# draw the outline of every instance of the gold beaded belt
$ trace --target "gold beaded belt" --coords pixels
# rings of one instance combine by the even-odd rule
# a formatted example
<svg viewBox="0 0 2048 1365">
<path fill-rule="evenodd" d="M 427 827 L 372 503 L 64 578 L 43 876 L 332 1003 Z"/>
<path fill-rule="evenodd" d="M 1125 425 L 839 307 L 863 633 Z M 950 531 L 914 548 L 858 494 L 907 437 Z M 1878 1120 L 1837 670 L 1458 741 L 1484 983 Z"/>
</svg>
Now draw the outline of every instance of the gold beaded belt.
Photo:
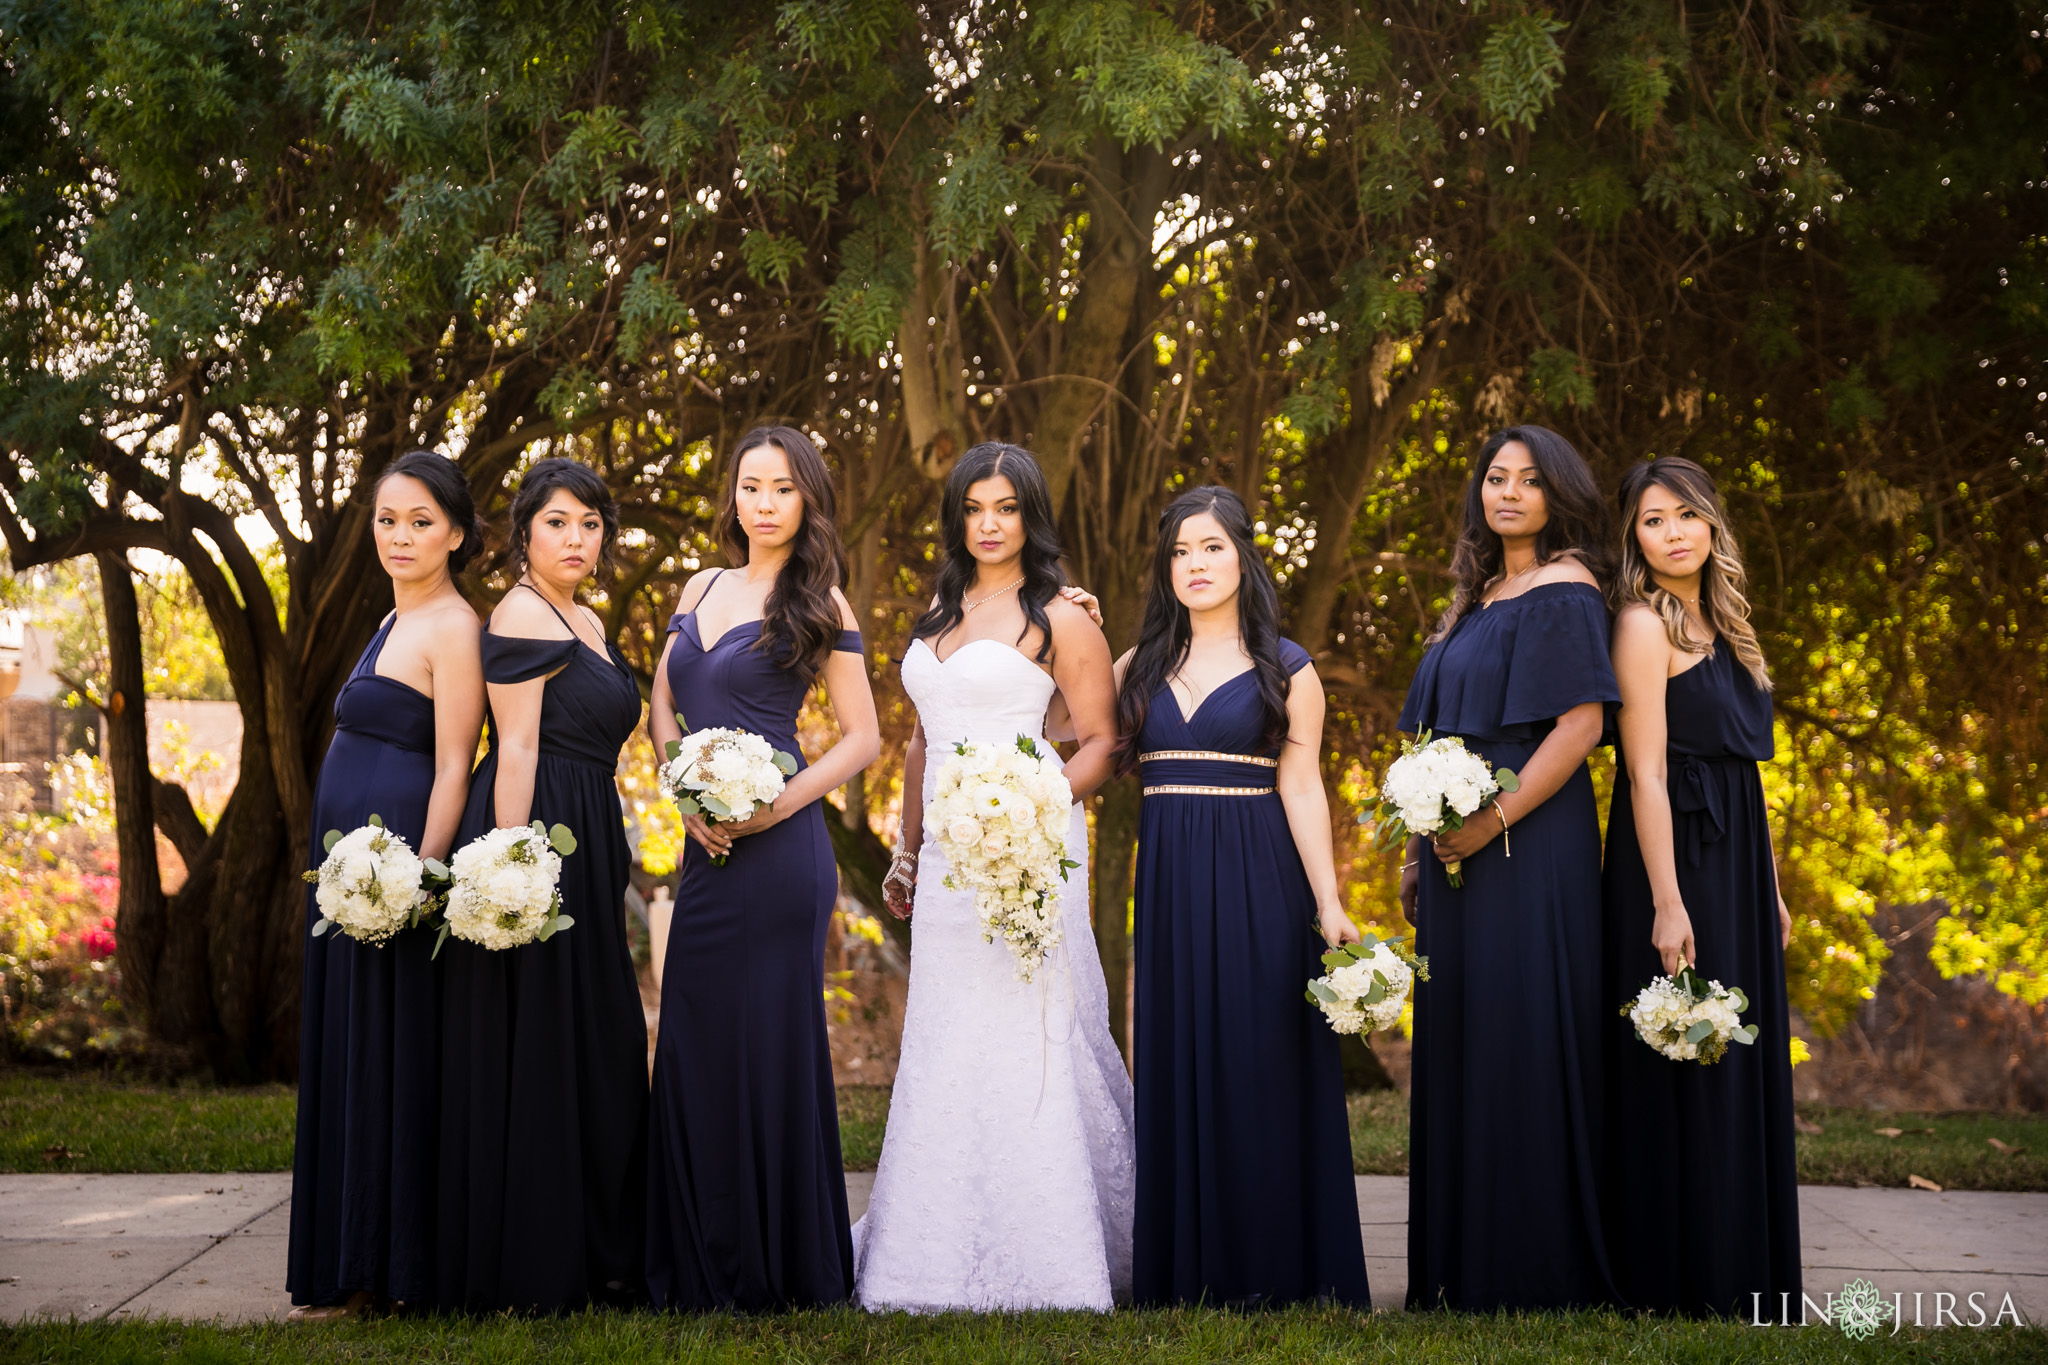
<svg viewBox="0 0 2048 1365">
<path fill-rule="evenodd" d="M 1185 785 L 1146 786 L 1141 793 L 1145 796 L 1166 795 L 1229 796 L 1260 796 L 1274 793 L 1275 787 L 1246 788 Z"/>
<path fill-rule="evenodd" d="M 1173 760 L 1225 761 L 1278 769 L 1278 759 L 1214 751 L 1170 750 L 1143 753 L 1139 755 L 1139 762 Z"/>
</svg>

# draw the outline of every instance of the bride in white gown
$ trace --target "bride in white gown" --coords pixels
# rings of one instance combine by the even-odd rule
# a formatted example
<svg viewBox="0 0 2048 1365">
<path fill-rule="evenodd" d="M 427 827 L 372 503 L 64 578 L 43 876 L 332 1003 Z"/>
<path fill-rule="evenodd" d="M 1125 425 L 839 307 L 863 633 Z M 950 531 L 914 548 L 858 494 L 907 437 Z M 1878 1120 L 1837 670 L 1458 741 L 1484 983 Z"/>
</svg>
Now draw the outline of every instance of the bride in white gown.
<svg viewBox="0 0 2048 1365">
<path fill-rule="evenodd" d="M 1063 941 L 1029 983 L 1018 982 L 1010 949 L 984 940 L 970 892 L 945 889 L 946 859 L 923 830 L 923 798 L 905 810 L 905 846 L 889 876 L 890 909 L 915 916 L 910 985 L 899 1064 L 882 1153 L 866 1217 L 854 1228 L 857 1300 L 868 1309 L 1003 1311 L 1046 1308 L 1107 1310 L 1129 1296 L 1134 1186 L 1131 1083 L 1109 1030 L 1106 989 L 1090 926 L 1085 817 L 1078 803 L 1070 814 L 1068 856 L 1082 863 L 1062 888 Z M 1027 451 L 990 444 L 967 450 L 947 481 L 942 527 L 948 551 L 936 606 L 922 619 L 902 665 L 904 685 L 920 716 L 904 772 L 928 800 L 934 775 L 960 739 L 1039 739 L 1054 691 L 1065 696 L 1080 746 L 1066 768 L 1079 800 L 1108 775 L 1114 730 L 1110 655 L 1100 631 L 1082 608 L 1055 595 L 1058 556 L 1045 480 Z"/>
</svg>

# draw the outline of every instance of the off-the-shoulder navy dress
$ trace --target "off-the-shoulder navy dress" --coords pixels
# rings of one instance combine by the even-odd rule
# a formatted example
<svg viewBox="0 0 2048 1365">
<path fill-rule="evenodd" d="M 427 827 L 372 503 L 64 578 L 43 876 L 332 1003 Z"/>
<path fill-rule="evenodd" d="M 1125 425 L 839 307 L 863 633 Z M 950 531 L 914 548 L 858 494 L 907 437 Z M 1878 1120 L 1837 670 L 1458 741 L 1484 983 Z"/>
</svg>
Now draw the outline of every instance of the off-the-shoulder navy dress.
<svg viewBox="0 0 2048 1365">
<path fill-rule="evenodd" d="M 1608 1187 L 1610 1244 L 1621 1289 L 1633 1307 L 1693 1314 L 1750 1314 L 1758 1301 L 1773 1313 L 1783 1293 L 1800 1300 L 1801 1268 L 1786 981 L 1777 910 L 1777 884 L 1758 763 L 1773 756 L 1770 694 L 1757 686 L 1723 640 L 1706 657 L 1666 683 L 1667 785 L 1670 797 L 1678 882 L 1695 934 L 1699 975 L 1743 990 L 1751 1005 L 1743 1020 L 1761 1027 L 1753 1046 L 1735 1045 L 1713 1066 L 1667 1060 L 1639 1040 L 1626 1018 L 1607 1023 L 1610 1064 Z M 1609 816 L 1605 870 L 1609 1002 L 1616 1011 L 1664 968 L 1651 942 L 1655 906 L 1635 823 L 1626 765 L 1618 775 Z"/>
<path fill-rule="evenodd" d="M 764 1311 L 838 1303 L 853 1292 L 853 1258 L 823 996 L 823 946 L 838 888 L 837 869 L 820 802 L 763 831 L 736 839 L 725 867 L 714 866 L 701 846 L 689 845 L 676 898 L 664 969 L 652 1092 L 647 1256 L 649 1285 L 657 1307 Z M 760 621 L 736 624 L 705 647 L 695 610 L 673 617 L 667 670 L 672 692 L 690 730 L 727 727 L 756 733 L 803 764 L 795 723 L 808 687 L 801 675 L 759 648 Z M 860 654 L 861 636 L 849 629 L 835 649 Z"/>
<path fill-rule="evenodd" d="M 1418 949 L 1429 961 L 1431 979 L 1415 992 L 1411 1124 L 1408 1305 L 1478 1311 L 1558 1308 L 1616 1302 L 1600 1208 L 1604 1046 L 1619 1005 L 1609 1001 L 1602 970 L 1600 831 L 1591 777 L 1582 765 L 1557 792 L 1463 864 L 1463 888 L 1451 888 L 1441 862 L 1425 847 L 1420 879 Z M 1398 725 L 1404 731 L 1458 737 L 1492 764 L 1520 771 L 1563 713 L 1585 702 L 1618 702 L 1604 602 L 1591 585 L 1555 582 L 1469 612 L 1422 658 Z"/>
<path fill-rule="evenodd" d="M 1170 686 L 1153 698 L 1139 742 L 1144 789 L 1135 875 L 1136 991 L 1135 1044 L 1137 1191 L 1134 1245 L 1134 1297 L 1141 1303 L 1270 1306 L 1322 1298 L 1370 1308 L 1337 1037 L 1304 995 L 1304 985 L 1323 971 L 1315 902 L 1276 787 L 1277 749 L 1263 742 L 1263 717 L 1255 674 L 1247 672 L 1218 686 L 1187 718 Z M 1310 661 L 1306 650 L 1283 639 L 1281 665 L 1291 677 Z"/>
<path fill-rule="evenodd" d="M 360 1291 L 396 1301 L 425 1302 L 431 1287 L 431 1199 L 435 1149 L 438 1022 L 431 933 L 407 929 L 382 945 L 363 945 L 337 932 L 309 936 L 319 913 L 309 886 L 302 995 L 301 1060 L 286 1289 L 297 1305 L 333 1305 Z M 396 618 L 395 612 L 376 633 L 335 700 L 336 730 L 320 770 L 314 801 L 311 858 L 317 867 L 326 831 L 351 832 L 376 816 L 419 851 L 434 778 L 434 706 L 431 698 L 374 670 Z"/>
<path fill-rule="evenodd" d="M 646 1025 L 626 937 L 623 904 L 630 861 L 615 778 L 618 755 L 643 710 L 637 685 L 615 647 L 602 657 L 580 641 L 507 637 L 485 632 L 481 642 L 486 683 L 519 683 L 553 674 L 545 683 L 530 818 L 568 826 L 579 842 L 562 866 L 558 889 L 573 926 L 546 941 L 495 952 L 451 938 L 444 947 L 442 1086 L 437 1298 L 449 1310 L 553 1312 L 600 1302 L 630 1302 L 644 1293 Z M 494 791 L 499 761 L 494 732 L 492 747 L 476 771 L 456 848 L 496 826 Z"/>
</svg>

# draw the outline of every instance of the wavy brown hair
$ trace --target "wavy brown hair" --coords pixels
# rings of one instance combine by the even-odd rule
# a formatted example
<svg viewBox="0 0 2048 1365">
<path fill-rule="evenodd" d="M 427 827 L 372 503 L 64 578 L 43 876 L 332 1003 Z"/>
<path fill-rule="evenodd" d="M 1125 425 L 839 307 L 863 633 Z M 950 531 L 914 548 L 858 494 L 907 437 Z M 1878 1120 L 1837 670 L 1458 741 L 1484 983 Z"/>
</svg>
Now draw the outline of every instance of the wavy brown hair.
<svg viewBox="0 0 2048 1365">
<path fill-rule="evenodd" d="M 742 456 L 754 449 L 770 445 L 784 452 L 803 506 L 803 515 L 788 558 L 766 600 L 761 633 L 755 647 L 796 672 L 807 684 L 814 679 L 845 627 L 832 591 L 844 585 L 847 569 L 846 554 L 835 523 L 836 497 L 829 471 L 815 444 L 802 431 L 786 426 L 755 427 L 740 438 L 728 459 L 715 526 L 720 545 L 735 567 L 749 563 L 751 550 L 737 507 L 737 484 Z"/>
<path fill-rule="evenodd" d="M 1535 555 L 1538 566 L 1569 556 L 1584 564 L 1604 590 L 1612 578 L 1612 554 L 1606 506 L 1590 468 L 1572 445 L 1558 433 L 1540 426 L 1524 425 L 1499 431 L 1487 440 L 1474 464 L 1465 499 L 1463 528 L 1455 547 L 1451 569 L 1454 585 L 1452 602 L 1425 643 L 1430 646 L 1441 640 L 1504 574 L 1504 549 L 1500 536 L 1487 525 L 1483 497 L 1484 480 L 1499 452 L 1510 443 L 1521 443 L 1530 451 L 1541 478 L 1548 519 L 1536 538 Z"/>
<path fill-rule="evenodd" d="M 1618 496 L 1621 518 L 1620 567 L 1609 593 L 1614 611 L 1636 601 L 1647 605 L 1663 622 L 1673 647 L 1685 653 L 1707 654 L 1713 643 L 1694 638 L 1683 602 L 1654 580 L 1634 526 L 1643 496 L 1649 487 L 1663 485 L 1710 526 L 1712 536 L 1707 561 L 1702 567 L 1699 603 L 1702 616 L 1729 645 L 1760 691 L 1771 691 L 1771 678 L 1750 619 L 1751 608 L 1746 595 L 1746 570 L 1713 479 L 1701 465 L 1681 457 L 1662 457 L 1635 464 L 1623 478 Z"/>
</svg>

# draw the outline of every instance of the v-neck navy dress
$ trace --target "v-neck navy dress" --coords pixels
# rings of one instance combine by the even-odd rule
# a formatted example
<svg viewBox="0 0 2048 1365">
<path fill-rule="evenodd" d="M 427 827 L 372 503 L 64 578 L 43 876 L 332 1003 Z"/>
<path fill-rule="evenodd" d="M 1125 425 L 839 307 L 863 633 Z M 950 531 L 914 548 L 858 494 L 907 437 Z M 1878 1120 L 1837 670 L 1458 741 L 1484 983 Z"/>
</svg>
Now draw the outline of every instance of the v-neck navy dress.
<svg viewBox="0 0 2048 1365">
<path fill-rule="evenodd" d="M 431 1198 L 435 1151 L 438 1018 L 431 932 L 405 929 L 382 945 L 364 945 L 338 932 L 309 936 L 319 912 L 308 886 L 301 1015 L 301 1060 L 286 1287 L 295 1305 L 330 1305 L 360 1290 L 389 1300 L 424 1302 L 431 1288 Z M 311 848 L 317 866 L 326 832 L 360 829 L 374 813 L 419 851 L 434 779 L 434 706 L 430 697 L 374 671 L 396 619 L 395 612 L 376 633 L 335 700 L 336 727 L 315 787 Z"/>
<path fill-rule="evenodd" d="M 615 647 L 602 658 L 581 641 L 497 636 L 481 636 L 486 683 L 520 683 L 545 676 L 531 819 L 568 825 L 579 842 L 563 863 L 557 889 L 574 926 L 544 941 L 496 952 L 450 938 L 443 949 L 442 1144 L 440 1154 L 437 1299 L 449 1310 L 557 1312 L 596 1302 L 633 1302 L 644 1294 L 646 1024 L 626 937 L 623 906 L 630 861 L 615 777 L 619 751 L 641 718 L 638 686 Z M 499 762 L 494 732 L 492 746 L 475 773 L 456 848 L 496 827 L 494 789 Z"/>
<path fill-rule="evenodd" d="M 1602 970 L 1601 833 L 1590 773 L 1582 764 L 1556 793 L 1463 863 L 1463 888 L 1452 888 L 1442 863 L 1425 847 L 1419 889 L 1418 951 L 1429 959 L 1431 979 L 1415 991 L 1411 1119 L 1408 1307 L 1475 1311 L 1557 1309 L 1617 1302 L 1600 1213 L 1605 1045 L 1617 1016 Z M 1398 724 L 1402 731 L 1458 737 L 1490 763 L 1520 771 L 1564 713 L 1585 702 L 1617 703 L 1605 604 L 1595 587 L 1568 582 L 1547 584 L 1467 614 L 1421 660 Z"/>
<path fill-rule="evenodd" d="M 1758 1301 L 1773 1314 L 1783 1294 L 1800 1299 L 1801 1271 L 1787 995 L 1777 907 L 1777 882 L 1758 765 L 1773 755 L 1772 704 L 1724 642 L 1718 640 L 1706 659 L 1667 681 L 1667 771 L 1679 888 L 1694 929 L 1699 975 L 1741 989 L 1751 1002 L 1743 1021 L 1761 1027 L 1754 1045 L 1735 1045 L 1713 1066 L 1668 1060 L 1640 1041 L 1624 1017 L 1607 1023 L 1612 1089 L 1609 1105 L 1608 1199 L 1611 1245 L 1622 1290 L 1634 1307 L 1691 1314 L 1750 1314 Z M 1616 1012 L 1664 969 L 1650 939 L 1656 911 L 1635 825 L 1631 785 L 1624 767 L 1617 777 L 1609 818 L 1605 872 L 1609 1001 Z"/>
<path fill-rule="evenodd" d="M 648 1281 L 656 1306 L 682 1310 L 772 1311 L 840 1303 L 853 1292 L 853 1259 L 823 995 L 824 941 L 838 889 L 837 867 L 820 802 L 762 832 L 739 837 L 721 868 L 694 841 L 688 847 L 673 911 L 663 979 L 651 1102 L 647 1237 Z M 760 621 L 735 625 L 705 649 L 695 610 L 672 617 L 667 677 L 689 729 L 732 728 L 753 732 L 804 764 L 795 726 L 808 687 L 799 674 L 759 649 Z M 859 632 L 847 630 L 835 649 L 860 654 Z"/>
<path fill-rule="evenodd" d="M 1137 1184 L 1133 1295 L 1140 1304 L 1201 1303 L 1261 1307 L 1321 1299 L 1370 1308 L 1337 1036 L 1303 994 L 1307 982 L 1323 972 L 1315 901 L 1275 786 L 1278 749 L 1265 743 L 1256 678 L 1248 671 L 1216 688 L 1187 719 L 1170 687 L 1153 698 L 1139 741 L 1143 796 L 1134 886 L 1136 949 L 1135 1058 Z M 1283 639 L 1280 662 L 1290 677 L 1310 661 L 1305 649 Z M 1161 791 L 1168 787 L 1226 788 L 1243 795 Z"/>
</svg>

